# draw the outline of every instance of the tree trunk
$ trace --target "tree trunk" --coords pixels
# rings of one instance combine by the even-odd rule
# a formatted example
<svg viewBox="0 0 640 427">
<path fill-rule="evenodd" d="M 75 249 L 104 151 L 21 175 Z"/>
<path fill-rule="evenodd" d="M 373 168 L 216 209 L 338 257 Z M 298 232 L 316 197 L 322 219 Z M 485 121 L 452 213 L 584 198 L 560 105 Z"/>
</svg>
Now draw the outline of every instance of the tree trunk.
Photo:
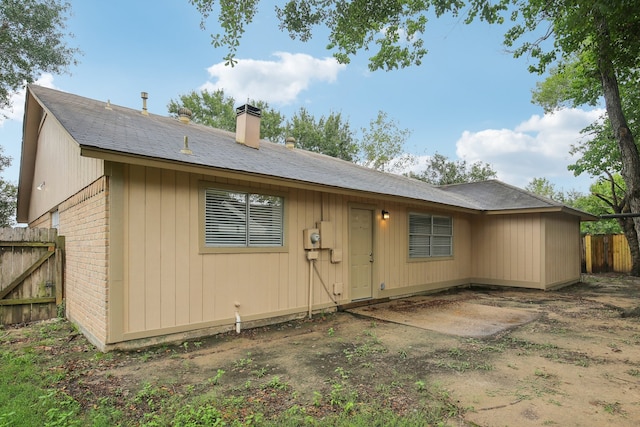
<svg viewBox="0 0 640 427">
<path fill-rule="evenodd" d="M 606 110 L 620 151 L 622 166 L 621 174 L 626 184 L 628 202 L 632 213 L 640 213 L 640 155 L 633 136 L 628 126 L 623 110 L 616 73 L 610 54 L 612 44 L 610 38 L 606 18 L 599 15 L 597 24 L 599 29 L 598 48 L 598 64 L 604 95 Z M 640 234 L 640 217 L 634 217 L 633 221 L 636 233 L 636 239 Z"/>
<path fill-rule="evenodd" d="M 635 276 L 640 276 L 640 249 L 638 237 L 632 218 L 621 218 L 617 221 L 620 225 L 627 240 L 630 250 L 632 262 L 632 266 L 631 270 L 630 275 Z"/>
</svg>

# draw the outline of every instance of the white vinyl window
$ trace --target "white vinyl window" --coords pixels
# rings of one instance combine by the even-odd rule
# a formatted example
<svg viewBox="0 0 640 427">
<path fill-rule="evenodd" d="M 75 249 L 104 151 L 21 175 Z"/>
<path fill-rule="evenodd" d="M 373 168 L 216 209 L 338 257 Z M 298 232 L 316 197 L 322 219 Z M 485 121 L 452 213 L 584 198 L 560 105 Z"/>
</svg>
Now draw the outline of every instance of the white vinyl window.
<svg viewBox="0 0 640 427">
<path fill-rule="evenodd" d="M 205 247 L 283 247 L 283 211 L 284 201 L 282 197 L 269 195 L 255 194 L 218 189 L 205 189 Z"/>
<path fill-rule="evenodd" d="M 419 258 L 452 256 L 452 217 L 440 216 L 414 213 L 409 213 L 409 258 Z"/>
</svg>

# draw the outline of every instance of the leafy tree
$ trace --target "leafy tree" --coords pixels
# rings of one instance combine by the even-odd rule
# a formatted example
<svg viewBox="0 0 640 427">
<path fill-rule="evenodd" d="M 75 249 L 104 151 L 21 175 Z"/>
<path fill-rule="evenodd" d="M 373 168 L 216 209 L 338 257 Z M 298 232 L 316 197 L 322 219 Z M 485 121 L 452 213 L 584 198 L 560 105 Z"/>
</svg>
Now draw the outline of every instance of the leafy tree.
<svg viewBox="0 0 640 427">
<path fill-rule="evenodd" d="M 607 2 L 600 0 L 561 0 L 550 2 L 543 0 L 530 0 L 521 4 L 520 16 L 525 22 L 514 27 L 506 34 L 506 44 L 512 44 L 524 34 L 538 30 L 542 27 L 543 34 L 537 40 L 523 43 L 515 52 L 516 56 L 527 53 L 538 60 L 538 64 L 531 67 L 531 71 L 543 73 L 548 66 L 558 59 L 561 69 L 575 74 L 579 79 L 574 80 L 575 86 L 570 99 L 576 104 L 593 103 L 598 96 L 603 96 L 612 133 L 620 155 L 621 171 L 626 187 L 627 201 L 632 212 L 640 212 L 640 155 L 625 111 L 621 88 L 627 82 L 637 82 L 638 73 L 637 64 L 640 57 L 640 41 L 636 36 L 640 31 L 640 2 L 629 0 Z M 640 235 L 640 218 L 633 218 L 636 235 Z M 568 66 L 572 64 L 577 56 L 582 61 L 581 68 Z M 545 50 L 545 41 L 552 38 L 554 42 Z"/>
<path fill-rule="evenodd" d="M 590 188 L 592 194 L 579 202 L 585 204 L 581 208 L 597 215 L 629 213 L 631 210 L 626 193 L 626 185 L 620 174 L 623 167 L 621 155 L 610 121 L 606 116 L 593 123 L 582 131 L 590 137 L 583 142 L 572 147 L 571 153 L 581 155 L 576 162 L 568 167 L 576 176 L 585 173 L 599 177 L 598 181 Z M 594 79 L 589 82 L 588 64 L 589 58 L 582 58 L 582 61 L 575 60 L 564 65 L 564 72 L 554 68 L 546 80 L 538 84 L 533 96 L 534 102 L 539 103 L 548 111 L 564 106 L 574 106 L 586 103 L 595 104 L 598 91 L 598 82 Z M 639 241 L 633 218 L 628 217 L 584 223 L 580 226 L 584 232 L 595 234 L 611 232 L 623 232 L 630 247 L 632 258 L 632 275 L 640 275 L 640 250 Z M 637 135 L 640 130 L 640 124 L 637 119 L 640 115 L 640 97 L 637 91 L 637 77 L 633 71 L 634 81 L 625 80 L 620 83 L 620 90 L 623 109 L 629 120 L 629 124 L 632 134 Z"/>
<path fill-rule="evenodd" d="M 78 49 L 69 47 L 66 43 L 65 38 L 66 21 L 70 6 L 69 2 L 58 0 L 0 0 L 0 108 L 10 107 L 10 99 L 11 93 L 32 82 L 43 72 L 59 73 L 67 70 L 68 66 L 76 63 L 74 56 L 79 53 Z"/>
<path fill-rule="evenodd" d="M 542 106 L 546 112 L 551 112 L 559 108 L 568 107 L 575 107 L 586 104 L 596 105 L 599 100 L 599 82 L 588 71 L 588 57 L 575 58 L 569 63 L 563 64 L 562 69 L 555 67 L 550 71 L 550 75 L 544 81 L 537 83 L 536 88 L 533 93 L 532 101 Z M 610 122 L 606 114 L 581 131 L 587 137 L 580 143 L 573 145 L 570 153 L 580 155 L 576 162 L 568 167 L 576 176 L 586 173 L 594 177 L 607 176 L 621 172 L 622 168 L 620 153 Z M 621 98 L 625 114 L 629 119 L 629 124 L 632 134 L 637 135 L 640 130 L 640 95 L 637 90 L 638 75 L 631 81 L 623 81 L 620 85 Z"/>
<path fill-rule="evenodd" d="M 1 178 L 0 179 L 0 227 L 9 227 L 15 224 L 17 190 L 17 186 Z M 0 146 L 0 173 L 6 168 L 10 166 L 12 161 L 11 157 L 5 156 L 2 154 L 4 150 L 2 146 Z"/>
<path fill-rule="evenodd" d="M 236 125 L 235 100 L 231 97 L 226 97 L 223 90 L 217 90 L 212 93 L 206 90 L 199 93 L 195 91 L 180 96 L 177 100 L 171 99 L 167 107 L 170 114 L 177 117 L 180 108 L 184 107 L 190 109 L 192 114 L 191 120 L 200 124 L 229 131 L 235 131 Z"/>
<path fill-rule="evenodd" d="M 191 119 L 196 123 L 233 132 L 236 130 L 236 113 L 235 108 L 236 102 L 233 97 L 226 96 L 221 88 L 212 93 L 205 90 L 199 93 L 193 91 L 184 95 L 180 95 L 178 100 L 171 99 L 167 107 L 170 114 L 177 116 L 180 108 L 185 107 L 191 110 L 192 114 Z M 284 138 L 283 115 L 262 101 L 250 101 L 251 104 L 261 109 L 261 137 L 276 142 L 282 142 Z"/>
<path fill-rule="evenodd" d="M 291 38 L 306 42 L 313 38 L 315 27 L 325 27 L 329 32 L 322 31 L 328 36 L 327 47 L 339 62 L 346 63 L 359 51 L 374 52 L 369 59 L 369 70 L 384 69 L 388 70 L 420 64 L 427 51 L 422 36 L 425 31 L 429 12 L 438 17 L 448 13 L 454 16 L 466 14 L 465 22 L 470 23 L 476 18 L 490 22 L 501 22 L 505 20 L 499 13 L 507 11 L 509 4 L 518 0 L 436 0 L 430 1 L 398 0 L 394 1 L 344 0 L 325 1 L 313 0 L 283 0 L 273 6 L 280 23 L 278 28 L 288 32 Z M 242 1 L 226 0 L 188 0 L 202 14 L 201 28 L 205 29 L 207 20 L 211 15 L 218 16 L 219 33 L 212 35 L 212 43 L 216 48 L 225 47 L 228 52 L 224 58 L 227 64 L 234 65 L 238 46 L 247 26 L 252 22 L 259 11 L 260 0 L 246 0 Z"/>
<path fill-rule="evenodd" d="M 305 108 L 301 108 L 286 124 L 286 134 L 295 138 L 298 147 L 310 151 L 322 153 L 327 155 L 349 161 L 355 161 L 358 150 L 358 146 L 355 140 L 355 136 L 348 122 L 343 121 L 341 113 L 332 113 L 327 117 L 323 116 L 317 121 Z"/>
<path fill-rule="evenodd" d="M 422 172 L 409 174 L 412 177 L 434 185 L 444 185 L 461 183 L 478 182 L 496 178 L 497 174 L 488 163 L 476 162 L 470 165 L 464 160 L 452 161 L 442 154 L 437 153 L 428 159 L 426 167 Z"/>
<path fill-rule="evenodd" d="M 362 138 L 359 146 L 360 154 L 359 163 L 366 167 L 382 171 L 393 172 L 399 172 L 404 170 L 415 161 L 413 156 L 404 153 L 404 143 L 409 137 L 411 133 L 408 129 L 400 129 L 395 121 L 391 120 L 385 112 L 379 111 L 376 119 L 370 121 L 369 128 L 362 128 Z"/>
<path fill-rule="evenodd" d="M 602 219 L 598 221 L 589 221 L 581 222 L 580 226 L 581 234 L 589 234 L 593 235 L 604 234 L 621 234 L 622 231 L 618 223 L 615 219 Z M 600 199 L 591 194 L 576 198 L 571 204 L 572 207 L 597 216 L 611 212 L 609 206 Z"/>
<path fill-rule="evenodd" d="M 525 190 L 540 196 L 544 197 L 563 203 L 565 202 L 565 196 L 563 192 L 556 189 L 554 184 L 550 182 L 547 178 L 534 178 L 525 186 Z"/>
<path fill-rule="evenodd" d="M 359 161 L 367 166 L 382 170 L 396 170 L 405 166 L 410 161 L 411 156 L 403 154 L 403 143 L 409 134 L 408 130 L 399 129 L 396 123 L 388 119 L 387 114 L 380 111 L 376 119 L 371 121 L 369 129 L 362 129 L 363 134 L 362 141 L 358 141 L 348 122 L 344 121 L 340 113 L 332 113 L 327 117 L 315 118 L 303 107 L 290 119 L 285 122 L 284 116 L 265 102 L 253 100 L 249 102 L 262 110 L 261 123 L 261 137 L 277 143 L 283 143 L 286 136 L 293 136 L 296 140 L 299 148 L 317 152 L 350 161 Z M 193 91 L 170 101 L 167 107 L 170 114 L 177 116 L 180 108 L 185 107 L 192 111 L 191 119 L 197 123 L 233 132 L 236 128 L 236 115 L 235 108 L 236 102 L 233 97 L 226 96 L 221 88 L 213 92 L 204 91 L 200 92 Z"/>
</svg>

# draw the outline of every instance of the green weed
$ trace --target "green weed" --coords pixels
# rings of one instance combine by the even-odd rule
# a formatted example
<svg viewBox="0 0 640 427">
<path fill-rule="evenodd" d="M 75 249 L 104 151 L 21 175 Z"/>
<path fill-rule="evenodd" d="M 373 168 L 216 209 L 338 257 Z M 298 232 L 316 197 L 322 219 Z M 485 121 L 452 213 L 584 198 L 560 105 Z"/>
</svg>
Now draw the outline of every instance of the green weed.
<svg viewBox="0 0 640 427">
<path fill-rule="evenodd" d="M 627 374 L 628 374 L 635 377 L 640 377 L 640 369 L 631 369 L 627 371 L 626 370 Z"/>
<path fill-rule="evenodd" d="M 66 394 L 52 389 L 47 394 L 40 396 L 41 404 L 48 408 L 45 413 L 46 415 L 46 419 L 45 426 L 50 427 L 68 427 L 81 425 L 78 416 L 80 411 L 80 407 L 76 401 Z"/>
<path fill-rule="evenodd" d="M 225 373 L 226 372 L 222 369 L 218 369 L 215 376 L 214 377 L 209 379 L 209 381 L 212 385 L 216 385 L 219 384 L 220 380 Z"/>
<path fill-rule="evenodd" d="M 288 384 L 282 381 L 279 376 L 273 376 L 271 380 L 269 382 L 265 384 L 263 388 L 270 388 L 276 390 L 285 390 L 289 388 Z"/>
<path fill-rule="evenodd" d="M 234 365 L 236 369 L 242 369 L 249 366 L 253 363 L 253 361 L 251 357 L 251 352 L 247 353 L 247 357 L 236 360 Z"/>
<path fill-rule="evenodd" d="M 335 370 L 336 373 L 343 379 L 348 379 L 349 377 L 349 372 L 345 370 L 345 369 L 341 367 L 337 367 Z"/>
<path fill-rule="evenodd" d="M 602 403 L 604 411 L 608 413 L 613 415 L 618 414 L 624 414 L 624 412 L 621 407 L 621 404 L 618 402 L 611 403 L 603 402 Z"/>
<path fill-rule="evenodd" d="M 251 373 L 257 377 L 258 378 L 262 378 L 266 375 L 268 371 L 266 367 L 262 367 L 262 368 L 255 370 L 254 369 Z"/>
<path fill-rule="evenodd" d="M 217 408 L 210 404 L 205 404 L 196 406 L 190 405 L 183 406 L 178 410 L 173 418 L 171 425 L 175 427 L 184 427 L 207 426 L 213 427 L 226 425 L 222 417 L 222 413 Z"/>
</svg>

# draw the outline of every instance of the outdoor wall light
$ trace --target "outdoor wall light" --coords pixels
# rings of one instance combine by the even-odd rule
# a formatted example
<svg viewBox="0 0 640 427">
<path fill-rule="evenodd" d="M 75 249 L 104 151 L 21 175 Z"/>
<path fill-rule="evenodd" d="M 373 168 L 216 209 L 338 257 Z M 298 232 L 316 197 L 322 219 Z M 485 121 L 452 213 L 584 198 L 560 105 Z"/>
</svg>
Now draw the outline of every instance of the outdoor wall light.
<svg viewBox="0 0 640 427">
<path fill-rule="evenodd" d="M 45 184 L 44 180 L 41 184 L 36 187 L 38 191 L 39 189 L 40 191 L 44 189 L 45 188 Z"/>
<path fill-rule="evenodd" d="M 389 219 L 390 216 L 388 211 L 384 210 L 382 210 L 382 219 L 385 220 Z"/>
</svg>

